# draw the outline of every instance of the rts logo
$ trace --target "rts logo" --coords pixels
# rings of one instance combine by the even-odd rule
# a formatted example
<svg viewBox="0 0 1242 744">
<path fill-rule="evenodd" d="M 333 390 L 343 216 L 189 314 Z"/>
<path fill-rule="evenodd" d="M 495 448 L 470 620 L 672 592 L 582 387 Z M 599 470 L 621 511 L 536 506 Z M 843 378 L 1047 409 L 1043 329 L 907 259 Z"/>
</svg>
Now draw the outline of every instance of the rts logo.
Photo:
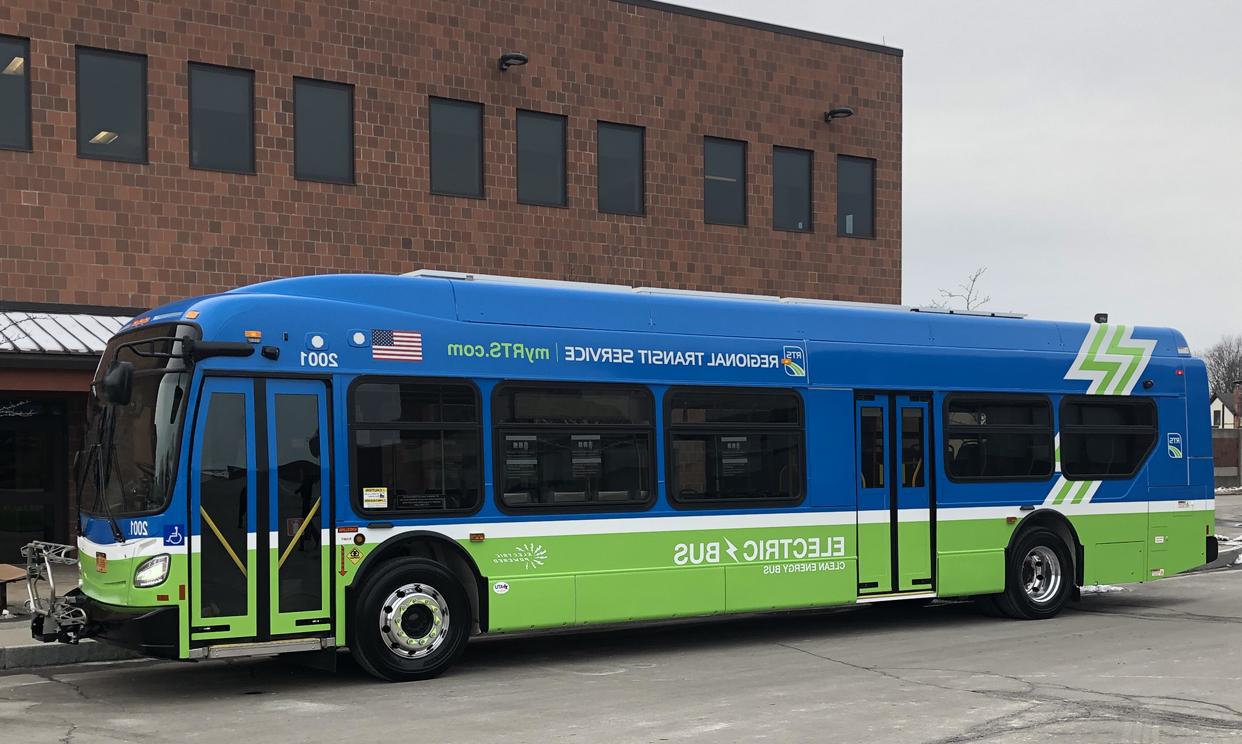
<svg viewBox="0 0 1242 744">
<path fill-rule="evenodd" d="M 783 347 L 781 363 L 787 375 L 794 377 L 806 377 L 806 357 L 805 352 L 800 346 L 787 345 Z"/>
</svg>

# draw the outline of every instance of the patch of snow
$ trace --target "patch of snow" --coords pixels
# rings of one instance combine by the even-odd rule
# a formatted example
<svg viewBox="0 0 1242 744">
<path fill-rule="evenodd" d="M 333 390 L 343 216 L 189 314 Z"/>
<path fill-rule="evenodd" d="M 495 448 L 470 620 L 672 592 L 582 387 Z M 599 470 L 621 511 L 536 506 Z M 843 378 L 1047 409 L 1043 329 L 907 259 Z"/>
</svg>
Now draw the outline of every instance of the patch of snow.
<svg viewBox="0 0 1242 744">
<path fill-rule="evenodd" d="M 1082 594 L 1100 594 L 1116 592 L 1122 592 L 1129 591 L 1127 588 L 1119 586 L 1094 584 L 1089 586 L 1083 586 L 1080 590 Z"/>
<path fill-rule="evenodd" d="M 1237 494 L 1242 494 L 1242 487 L 1219 487 L 1214 490 L 1216 494 L 1230 495 Z"/>
<path fill-rule="evenodd" d="M 1235 560 L 1233 565 L 1242 566 L 1242 553 L 1240 553 L 1237 557 L 1237 559 Z"/>
</svg>

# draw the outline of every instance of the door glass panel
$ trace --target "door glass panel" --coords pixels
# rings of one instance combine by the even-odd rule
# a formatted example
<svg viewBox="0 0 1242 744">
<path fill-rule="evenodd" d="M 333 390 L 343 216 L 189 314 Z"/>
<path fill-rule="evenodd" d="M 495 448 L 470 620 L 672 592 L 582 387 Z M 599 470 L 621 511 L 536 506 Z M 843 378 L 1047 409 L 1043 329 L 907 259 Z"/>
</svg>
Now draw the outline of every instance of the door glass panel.
<svg viewBox="0 0 1242 744">
<path fill-rule="evenodd" d="M 202 618 L 243 616 L 248 612 L 247 555 L 248 516 L 247 512 L 248 454 L 245 396 L 241 393 L 213 393 L 210 399 L 200 456 L 200 514 L 202 521 L 201 571 L 202 581 Z"/>
<path fill-rule="evenodd" d="M 860 419 L 860 471 L 863 488 L 879 488 L 884 486 L 884 408 L 869 406 L 861 408 Z"/>
<path fill-rule="evenodd" d="M 319 398 L 315 395 L 277 393 L 275 397 L 275 420 L 274 429 L 277 475 L 276 515 L 278 535 L 279 612 L 317 610 L 322 607 L 322 553 L 320 525 L 322 521 L 319 413 Z"/>
<path fill-rule="evenodd" d="M 925 475 L 924 450 L 924 412 L 922 408 L 903 408 L 902 416 L 902 487 L 923 487 Z"/>
</svg>

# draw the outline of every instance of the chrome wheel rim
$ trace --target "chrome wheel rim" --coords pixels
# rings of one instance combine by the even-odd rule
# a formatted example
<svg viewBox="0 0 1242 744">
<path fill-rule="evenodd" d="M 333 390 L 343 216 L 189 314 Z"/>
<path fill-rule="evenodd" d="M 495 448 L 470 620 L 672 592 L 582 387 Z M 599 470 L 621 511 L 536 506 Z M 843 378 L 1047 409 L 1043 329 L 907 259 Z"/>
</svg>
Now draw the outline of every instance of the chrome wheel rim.
<svg viewBox="0 0 1242 744">
<path fill-rule="evenodd" d="M 1025 593 L 1030 600 L 1037 604 L 1045 604 L 1053 600 L 1059 593 L 1063 580 L 1061 563 L 1055 551 L 1046 546 L 1035 546 L 1027 553 L 1022 563 L 1022 580 Z"/>
<path fill-rule="evenodd" d="M 424 583 L 410 583 L 393 590 L 381 606 L 378 621 L 380 633 L 391 653 L 405 659 L 422 658 L 435 652 L 444 643 L 450 623 L 450 614 L 447 600 L 438 590 Z"/>
</svg>

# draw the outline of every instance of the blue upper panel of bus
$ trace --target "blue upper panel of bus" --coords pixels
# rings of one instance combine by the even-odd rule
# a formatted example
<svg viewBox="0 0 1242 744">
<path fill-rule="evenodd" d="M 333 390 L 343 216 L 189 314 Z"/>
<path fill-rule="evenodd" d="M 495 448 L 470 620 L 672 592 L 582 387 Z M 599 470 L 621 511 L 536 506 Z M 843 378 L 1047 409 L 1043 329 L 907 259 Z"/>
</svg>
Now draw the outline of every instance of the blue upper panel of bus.
<svg viewBox="0 0 1242 744">
<path fill-rule="evenodd" d="M 1076 352 L 1090 324 L 922 312 L 896 307 L 803 304 L 756 298 L 650 293 L 621 289 L 564 288 L 530 284 L 456 280 L 437 277 L 374 275 L 326 275 L 274 280 L 221 293 L 172 303 L 145 314 L 153 320 L 173 319 L 192 307 L 213 314 L 200 320 L 208 339 L 227 334 L 236 321 L 254 320 L 254 313 L 292 303 L 294 307 L 349 305 L 341 311 L 362 315 L 370 307 L 389 312 L 395 310 L 412 315 L 478 323 L 739 338 L 785 338 L 845 342 L 1008 350 Z M 1169 328 L 1136 327 L 1136 335 L 1158 341 L 1152 356 L 1177 356 L 1186 343 L 1180 333 Z"/>
<path fill-rule="evenodd" d="M 209 360 L 213 367 L 307 371 L 306 352 L 318 350 L 332 353 L 332 367 L 341 372 L 489 377 L 612 379 L 674 383 L 830 385 L 932 389 L 1084 389 L 1088 383 L 1062 381 L 1093 324 L 916 312 L 904 308 L 841 304 L 805 304 L 772 298 L 667 294 L 607 286 L 535 284 L 429 276 L 327 275 L 277 280 L 171 304 L 136 318 L 131 325 L 182 320 L 199 324 L 206 340 L 242 340 L 245 330 L 261 330 L 264 343 L 282 347 L 279 362 L 223 358 Z M 1184 392 L 1181 368 L 1190 361 L 1183 336 L 1172 329 L 1126 326 L 1127 332 L 1151 348 L 1145 374 L 1158 382 L 1152 394 Z M 417 369 L 384 358 L 372 349 L 372 338 L 387 339 L 386 331 L 405 331 L 417 335 L 421 349 Z M 522 356 L 513 358 L 511 344 L 523 346 Z M 688 357 L 658 356 L 681 351 Z"/>
</svg>

